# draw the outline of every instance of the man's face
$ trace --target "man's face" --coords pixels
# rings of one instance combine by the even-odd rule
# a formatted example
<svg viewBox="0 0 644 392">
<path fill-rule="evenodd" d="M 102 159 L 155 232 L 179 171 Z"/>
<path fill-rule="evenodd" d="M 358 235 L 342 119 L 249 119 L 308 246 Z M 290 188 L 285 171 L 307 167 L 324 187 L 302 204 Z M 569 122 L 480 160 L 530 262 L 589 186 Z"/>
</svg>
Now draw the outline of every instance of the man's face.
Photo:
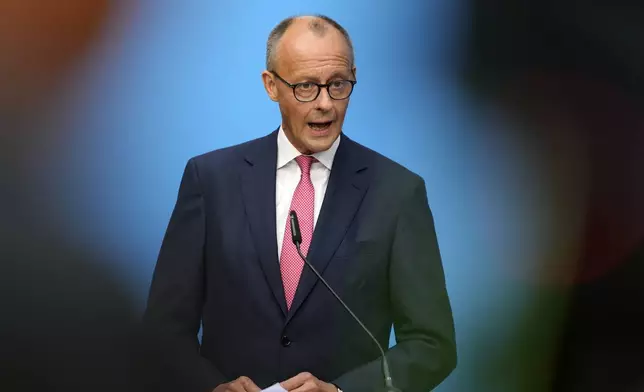
<svg viewBox="0 0 644 392">
<path fill-rule="evenodd" d="M 350 48 L 342 34 L 329 25 L 324 35 L 320 36 L 309 30 L 307 20 L 297 20 L 288 29 L 278 44 L 276 68 L 272 70 L 290 84 L 309 82 L 324 84 L 342 80 L 355 80 L 355 69 L 352 64 Z M 278 101 L 283 121 L 284 132 L 292 144 L 303 154 L 308 154 L 327 150 L 341 133 L 343 122 L 349 102 L 349 98 L 338 100 L 330 98 L 327 88 L 322 88 L 316 99 L 310 102 L 300 102 L 294 95 L 293 89 L 270 72 L 264 72 L 263 78 L 266 89 L 271 99 Z M 315 85 L 304 86 L 316 89 Z"/>
</svg>

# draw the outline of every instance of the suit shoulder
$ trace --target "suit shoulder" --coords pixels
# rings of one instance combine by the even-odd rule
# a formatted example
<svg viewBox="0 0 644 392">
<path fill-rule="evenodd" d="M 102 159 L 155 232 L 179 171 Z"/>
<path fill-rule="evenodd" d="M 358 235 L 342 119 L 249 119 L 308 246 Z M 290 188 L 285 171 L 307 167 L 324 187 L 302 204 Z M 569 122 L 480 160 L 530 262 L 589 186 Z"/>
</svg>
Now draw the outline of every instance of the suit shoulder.
<svg viewBox="0 0 644 392">
<path fill-rule="evenodd" d="M 233 145 L 216 149 L 194 156 L 188 160 L 193 163 L 200 169 L 212 168 L 216 169 L 229 166 L 235 164 L 244 156 L 246 152 L 251 150 L 256 147 L 257 144 L 271 136 L 272 135 L 268 135 Z"/>
<path fill-rule="evenodd" d="M 351 140 L 355 145 L 358 150 L 370 163 L 379 177 L 385 178 L 389 181 L 394 181 L 404 183 L 418 184 L 420 182 L 424 182 L 423 178 L 418 174 L 390 158 L 355 141 Z"/>
</svg>

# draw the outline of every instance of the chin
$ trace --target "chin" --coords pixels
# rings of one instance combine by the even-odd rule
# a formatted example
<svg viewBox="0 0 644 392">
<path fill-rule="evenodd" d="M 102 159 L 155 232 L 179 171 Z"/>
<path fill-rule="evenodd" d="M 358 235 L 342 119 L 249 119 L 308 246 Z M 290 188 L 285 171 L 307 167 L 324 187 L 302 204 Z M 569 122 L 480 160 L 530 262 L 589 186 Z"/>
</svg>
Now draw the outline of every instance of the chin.
<svg viewBox="0 0 644 392">
<path fill-rule="evenodd" d="M 329 149 L 335 141 L 339 134 L 339 133 L 330 134 L 323 136 L 308 138 L 306 145 L 307 149 L 308 149 L 314 153 L 324 151 Z"/>
</svg>

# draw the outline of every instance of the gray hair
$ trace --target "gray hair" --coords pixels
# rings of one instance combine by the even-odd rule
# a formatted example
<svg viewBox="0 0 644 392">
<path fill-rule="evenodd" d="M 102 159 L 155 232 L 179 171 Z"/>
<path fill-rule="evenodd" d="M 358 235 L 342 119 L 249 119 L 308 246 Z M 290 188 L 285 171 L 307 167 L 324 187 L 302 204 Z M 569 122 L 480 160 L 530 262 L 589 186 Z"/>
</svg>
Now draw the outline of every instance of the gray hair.
<svg viewBox="0 0 644 392">
<path fill-rule="evenodd" d="M 283 20 L 271 30 L 267 41 L 266 50 L 266 69 L 273 72 L 275 65 L 275 58 L 277 46 L 282 37 L 295 20 L 303 16 L 292 16 Z M 354 51 L 351 39 L 346 29 L 333 19 L 327 16 L 317 14 L 319 15 L 314 15 L 313 14 L 308 26 L 311 31 L 320 36 L 325 34 L 329 25 L 334 28 L 342 34 L 346 41 L 350 50 L 351 56 L 350 60 L 352 65 L 354 61 Z"/>
</svg>

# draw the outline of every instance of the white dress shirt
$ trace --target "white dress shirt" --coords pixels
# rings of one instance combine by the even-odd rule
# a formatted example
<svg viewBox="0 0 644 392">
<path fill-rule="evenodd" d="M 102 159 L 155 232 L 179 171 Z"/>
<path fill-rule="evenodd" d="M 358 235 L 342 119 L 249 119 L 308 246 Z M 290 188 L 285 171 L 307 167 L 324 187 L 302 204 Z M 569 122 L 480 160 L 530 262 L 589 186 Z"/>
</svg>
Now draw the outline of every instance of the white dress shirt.
<svg viewBox="0 0 644 392">
<path fill-rule="evenodd" d="M 294 158 L 302 154 L 290 143 L 281 126 L 277 138 L 277 148 L 278 152 L 276 174 L 276 221 L 278 253 L 278 257 L 281 257 L 282 244 L 292 198 L 301 176 L 301 170 Z M 334 142 L 328 150 L 312 154 L 318 160 L 312 164 L 310 171 L 311 180 L 315 191 L 314 210 L 314 228 L 318 218 L 326 190 L 335 154 L 340 142 L 341 134 Z"/>
</svg>

